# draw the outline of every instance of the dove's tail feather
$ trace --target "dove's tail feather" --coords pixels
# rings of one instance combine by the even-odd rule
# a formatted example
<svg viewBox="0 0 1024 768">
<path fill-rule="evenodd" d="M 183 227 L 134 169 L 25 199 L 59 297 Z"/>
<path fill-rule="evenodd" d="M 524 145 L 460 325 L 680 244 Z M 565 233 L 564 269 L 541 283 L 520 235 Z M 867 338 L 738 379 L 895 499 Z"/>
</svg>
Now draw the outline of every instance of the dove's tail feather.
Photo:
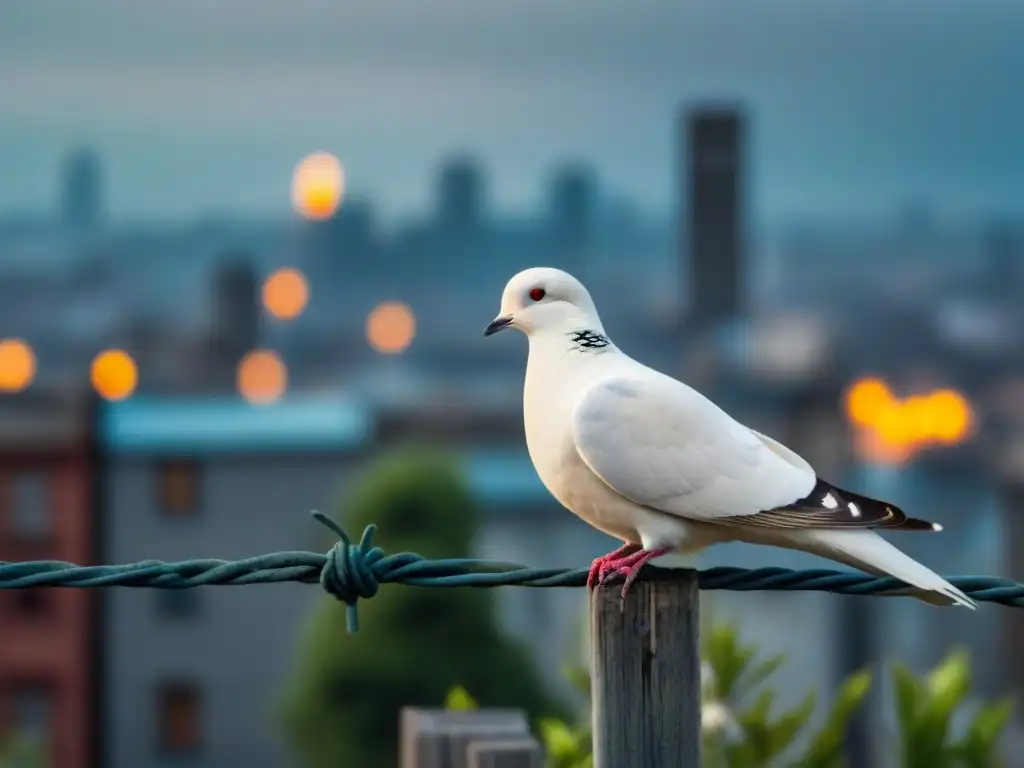
<svg viewBox="0 0 1024 768">
<path fill-rule="evenodd" d="M 801 538 L 809 545 L 805 548 L 810 552 L 838 561 L 874 575 L 890 575 L 924 592 L 912 593 L 914 597 L 930 604 L 946 606 L 957 604 L 974 609 L 977 603 L 943 578 L 901 551 L 881 536 L 871 530 L 817 530 L 802 532 Z"/>
</svg>

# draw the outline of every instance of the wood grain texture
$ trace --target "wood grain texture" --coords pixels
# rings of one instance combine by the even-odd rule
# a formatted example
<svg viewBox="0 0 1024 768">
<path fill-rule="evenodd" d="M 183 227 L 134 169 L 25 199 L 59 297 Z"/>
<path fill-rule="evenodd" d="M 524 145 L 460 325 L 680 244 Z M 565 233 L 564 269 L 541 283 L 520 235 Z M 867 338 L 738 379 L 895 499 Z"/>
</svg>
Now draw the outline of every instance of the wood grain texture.
<svg viewBox="0 0 1024 768">
<path fill-rule="evenodd" d="M 699 627 L 699 596 L 696 573 L 688 570 L 649 569 L 646 575 L 632 585 L 623 609 L 620 598 L 621 585 L 612 584 L 592 591 L 590 609 L 593 678 L 594 768 L 701 768 L 701 735 Z"/>
</svg>

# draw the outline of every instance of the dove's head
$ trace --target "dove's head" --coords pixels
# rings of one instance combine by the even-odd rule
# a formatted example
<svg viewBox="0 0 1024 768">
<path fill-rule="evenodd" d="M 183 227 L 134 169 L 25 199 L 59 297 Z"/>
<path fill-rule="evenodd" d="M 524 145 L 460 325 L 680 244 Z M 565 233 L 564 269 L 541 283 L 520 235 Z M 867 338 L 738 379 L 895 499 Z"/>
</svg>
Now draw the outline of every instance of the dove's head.
<svg viewBox="0 0 1024 768">
<path fill-rule="evenodd" d="M 485 337 L 509 327 L 518 329 L 528 336 L 543 333 L 562 333 L 582 328 L 598 331 L 603 330 L 594 304 L 587 289 L 569 273 L 553 268 L 531 268 L 514 275 L 504 289 L 499 315 L 483 330 Z"/>
</svg>

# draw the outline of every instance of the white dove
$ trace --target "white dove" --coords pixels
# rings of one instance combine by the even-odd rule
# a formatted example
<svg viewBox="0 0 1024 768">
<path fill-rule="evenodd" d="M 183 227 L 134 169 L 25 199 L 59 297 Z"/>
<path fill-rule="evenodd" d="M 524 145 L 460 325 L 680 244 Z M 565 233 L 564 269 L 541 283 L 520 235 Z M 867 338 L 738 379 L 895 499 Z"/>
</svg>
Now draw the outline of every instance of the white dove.
<svg viewBox="0 0 1024 768">
<path fill-rule="evenodd" d="M 531 459 L 542 482 L 560 503 L 594 527 L 625 542 L 625 546 L 592 562 L 587 586 L 623 576 L 622 599 L 646 562 L 669 553 L 688 554 L 719 542 L 742 541 L 807 551 L 876 575 L 891 575 L 915 588 L 914 596 L 936 605 L 976 606 L 963 592 L 889 543 L 872 529 L 937 532 L 939 525 L 909 517 L 894 505 L 846 491 L 820 479 L 807 461 L 776 441 L 739 423 L 697 391 L 632 359 L 609 341 L 587 289 L 571 275 L 553 268 L 532 268 L 514 275 L 504 290 L 499 315 L 484 329 L 485 337 L 507 328 L 519 329 L 530 341 L 524 392 L 525 435 Z"/>
</svg>

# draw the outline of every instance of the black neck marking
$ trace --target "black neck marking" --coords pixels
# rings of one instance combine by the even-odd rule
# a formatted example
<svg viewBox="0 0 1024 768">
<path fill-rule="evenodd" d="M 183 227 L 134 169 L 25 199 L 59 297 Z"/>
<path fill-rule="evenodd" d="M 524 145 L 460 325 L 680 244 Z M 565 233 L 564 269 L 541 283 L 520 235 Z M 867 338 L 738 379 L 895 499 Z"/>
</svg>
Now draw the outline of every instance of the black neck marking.
<svg viewBox="0 0 1024 768">
<path fill-rule="evenodd" d="M 571 341 L 575 344 L 575 348 L 581 350 L 596 350 L 605 348 L 610 345 L 610 341 L 604 334 L 591 330 L 585 329 L 571 332 Z"/>
</svg>

